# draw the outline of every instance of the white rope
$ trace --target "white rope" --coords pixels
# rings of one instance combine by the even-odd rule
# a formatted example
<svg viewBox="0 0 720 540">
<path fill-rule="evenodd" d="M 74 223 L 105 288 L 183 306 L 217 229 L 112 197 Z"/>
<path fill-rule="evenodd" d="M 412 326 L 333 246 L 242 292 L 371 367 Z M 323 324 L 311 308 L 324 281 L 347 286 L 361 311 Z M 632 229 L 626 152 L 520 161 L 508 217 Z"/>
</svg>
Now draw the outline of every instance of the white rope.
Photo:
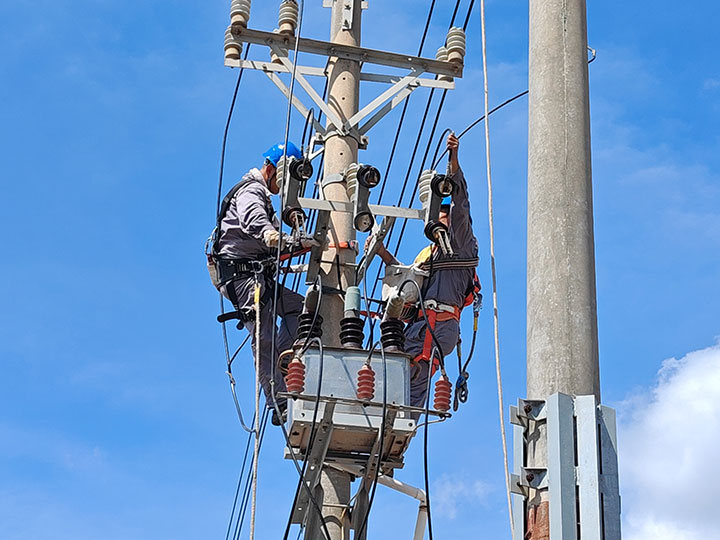
<svg viewBox="0 0 720 540">
<path fill-rule="evenodd" d="M 260 329 L 261 310 L 260 299 L 260 286 L 256 274 L 255 279 L 254 302 L 256 315 L 255 320 L 255 349 L 254 353 L 255 367 L 255 419 L 254 428 L 255 438 L 253 464 L 252 481 L 251 517 L 250 526 L 250 540 L 254 540 L 255 534 L 255 524 L 257 500 L 257 485 L 260 444 L 260 356 L 261 352 Z"/>
<path fill-rule="evenodd" d="M 489 124 L 489 101 L 486 38 L 485 0 L 481 0 L 480 6 L 481 14 L 481 29 L 484 87 L 484 95 L 486 166 L 488 193 L 488 206 L 490 245 L 493 297 L 494 345 L 498 395 L 499 415 L 502 442 L 507 499 L 511 532 L 513 539 L 515 535 L 510 490 L 510 481 L 508 451 L 504 415 L 504 405 L 499 348 L 499 325 L 497 291 L 497 283 L 495 257 L 493 202 Z"/>
</svg>

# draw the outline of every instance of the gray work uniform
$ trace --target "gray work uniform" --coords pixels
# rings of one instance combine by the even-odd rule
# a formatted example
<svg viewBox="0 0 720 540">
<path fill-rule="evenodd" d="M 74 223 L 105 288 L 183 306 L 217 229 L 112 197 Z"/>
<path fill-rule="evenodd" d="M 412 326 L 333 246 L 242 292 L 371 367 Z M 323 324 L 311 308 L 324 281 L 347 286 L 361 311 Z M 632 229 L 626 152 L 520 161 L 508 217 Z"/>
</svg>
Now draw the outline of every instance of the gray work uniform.
<svg viewBox="0 0 720 540">
<path fill-rule="evenodd" d="M 241 186 L 236 193 L 220 225 L 218 255 L 223 258 L 259 260 L 274 257 L 273 251 L 262 242 L 265 231 L 278 230 L 280 226 L 272 206 L 271 195 L 259 170 L 253 168 L 243 177 Z M 282 319 L 279 332 L 273 319 L 272 295 L 261 309 L 259 378 L 268 404 L 272 403 L 270 382 L 272 365 L 277 359 L 279 353 L 291 348 L 298 327 L 298 316 L 302 310 L 303 297 L 282 286 L 278 291 L 277 315 Z M 227 286 L 233 286 L 237 300 L 236 309 L 241 310 L 254 309 L 254 296 L 255 278 L 250 276 L 235 281 Z M 261 288 L 261 299 L 269 289 L 272 294 L 273 280 L 261 274 L 258 278 Z M 285 383 L 280 370 L 275 369 L 275 392 L 285 392 Z M 252 336 L 252 349 L 257 350 L 254 314 L 252 320 L 245 323 L 245 327 Z M 275 357 L 271 356 L 273 333 L 276 333 Z M 228 298 L 227 291 L 223 290 L 223 294 Z"/>
<path fill-rule="evenodd" d="M 465 259 L 478 257 L 478 244 L 472 229 L 472 223 L 467 185 L 463 172 L 459 168 L 451 177 L 455 184 L 449 216 L 450 220 L 449 234 L 451 245 L 456 257 Z M 463 304 L 472 285 L 475 272 L 473 268 L 433 270 L 424 288 L 424 299 L 462 308 Z M 411 406 L 423 406 L 426 398 L 430 362 L 420 361 L 413 365 L 411 372 Z M 454 319 L 436 323 L 434 332 L 442 349 L 442 355 L 447 356 L 454 350 L 459 338 L 459 322 Z M 422 319 L 408 325 L 405 330 L 405 351 L 414 358 L 423 353 L 426 331 L 426 323 Z M 451 260 L 435 249 L 431 257 L 433 262 Z"/>
</svg>

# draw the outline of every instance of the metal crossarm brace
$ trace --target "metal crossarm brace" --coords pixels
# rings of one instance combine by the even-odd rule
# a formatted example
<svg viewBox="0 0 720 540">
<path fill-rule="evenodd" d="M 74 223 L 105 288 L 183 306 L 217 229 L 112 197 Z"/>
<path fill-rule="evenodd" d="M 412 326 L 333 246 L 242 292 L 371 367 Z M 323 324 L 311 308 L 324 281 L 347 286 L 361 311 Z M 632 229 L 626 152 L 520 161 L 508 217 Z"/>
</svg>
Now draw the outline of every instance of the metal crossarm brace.
<svg viewBox="0 0 720 540">
<path fill-rule="evenodd" d="M 463 77 L 463 65 L 414 56 L 340 44 L 300 37 L 298 41 L 298 51 L 329 57 L 337 57 L 342 59 L 358 61 L 364 64 L 374 64 L 407 69 L 409 68 L 437 75 L 444 75 L 452 77 Z M 232 29 L 233 36 L 240 41 L 248 43 L 263 45 L 270 47 L 274 44 L 281 49 L 294 49 L 295 43 L 295 37 L 246 28 L 238 24 L 233 24 Z"/>
<path fill-rule="evenodd" d="M 298 199 L 303 208 L 311 210 L 342 212 L 353 213 L 353 206 L 350 202 L 314 199 L 302 197 Z M 369 208 L 373 215 L 388 216 L 404 219 L 413 219 L 424 220 L 424 210 L 420 209 L 404 208 L 370 204 Z"/>
<path fill-rule="evenodd" d="M 275 72 L 269 71 L 265 71 L 266 76 L 273 82 L 280 91 L 284 94 L 286 98 L 290 98 L 290 91 L 289 89 Z M 297 96 L 298 95 L 293 95 L 292 104 L 304 118 L 308 118 L 309 110 L 305 107 Z M 315 130 L 322 135 L 325 135 L 326 129 L 317 120 L 313 114 L 312 122 Z"/>
</svg>

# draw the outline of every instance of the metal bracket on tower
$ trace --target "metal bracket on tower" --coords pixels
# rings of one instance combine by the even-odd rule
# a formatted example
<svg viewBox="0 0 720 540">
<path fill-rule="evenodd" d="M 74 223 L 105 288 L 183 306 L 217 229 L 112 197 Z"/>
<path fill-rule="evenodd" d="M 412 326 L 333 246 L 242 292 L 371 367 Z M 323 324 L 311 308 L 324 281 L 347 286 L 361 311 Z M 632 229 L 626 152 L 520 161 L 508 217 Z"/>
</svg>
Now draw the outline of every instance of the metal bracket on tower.
<svg viewBox="0 0 720 540">
<path fill-rule="evenodd" d="M 593 395 L 572 397 L 558 392 L 545 400 L 519 400 L 519 407 L 511 407 L 511 421 L 514 425 L 514 468 L 512 477 L 513 517 L 515 524 L 515 540 L 524 540 L 526 533 L 526 503 L 539 491 L 547 491 L 549 500 L 550 540 L 579 540 L 580 536 L 585 540 L 620 540 L 620 499 L 619 495 L 615 411 L 598 404 Z M 546 466 L 542 468 L 524 468 L 529 446 L 539 443 L 532 422 L 546 424 L 547 450 Z"/>
</svg>

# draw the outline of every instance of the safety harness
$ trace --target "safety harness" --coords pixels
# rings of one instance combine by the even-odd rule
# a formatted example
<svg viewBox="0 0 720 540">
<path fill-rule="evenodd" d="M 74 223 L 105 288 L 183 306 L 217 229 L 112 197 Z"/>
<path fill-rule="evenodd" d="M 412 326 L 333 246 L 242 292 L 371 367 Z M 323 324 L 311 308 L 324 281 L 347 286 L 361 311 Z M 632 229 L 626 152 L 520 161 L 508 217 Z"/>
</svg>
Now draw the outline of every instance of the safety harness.
<svg viewBox="0 0 720 540">
<path fill-rule="evenodd" d="M 466 292 L 462 307 L 438 302 L 434 300 L 426 300 L 423 306 L 427 317 L 427 325 L 430 331 L 426 330 L 424 339 L 422 352 L 414 358 L 414 362 L 425 361 L 430 361 L 432 355 L 433 345 L 432 331 L 434 331 L 437 323 L 451 320 L 460 321 L 462 309 L 471 305 L 479 305 L 478 299 L 483 297 L 480 293 L 481 287 L 479 278 L 475 272 Z M 420 269 L 430 271 L 430 276 L 426 282 L 426 287 L 435 271 L 469 268 L 475 269 L 479 261 L 478 257 L 470 258 L 462 258 L 442 259 L 434 262 L 431 257 L 420 263 Z M 415 321 L 423 320 L 425 316 L 422 309 L 417 308 Z M 436 356 L 433 360 L 432 375 L 437 369 L 440 361 Z M 422 251 L 418 258 L 422 257 L 426 250 Z"/>
</svg>

